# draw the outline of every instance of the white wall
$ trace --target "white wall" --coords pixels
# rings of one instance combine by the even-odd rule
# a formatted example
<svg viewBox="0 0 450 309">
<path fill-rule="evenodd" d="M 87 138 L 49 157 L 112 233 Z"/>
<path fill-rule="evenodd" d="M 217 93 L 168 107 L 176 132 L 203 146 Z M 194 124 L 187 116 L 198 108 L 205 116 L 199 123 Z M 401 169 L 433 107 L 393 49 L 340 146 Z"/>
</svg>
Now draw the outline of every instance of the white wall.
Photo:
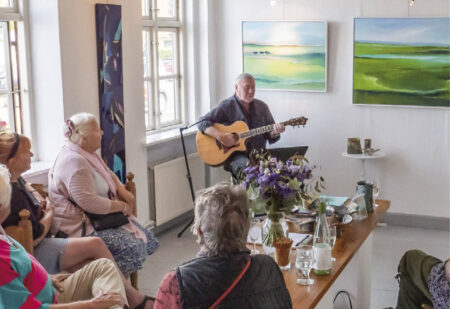
<svg viewBox="0 0 450 309">
<path fill-rule="evenodd" d="M 148 196 L 147 163 L 145 141 L 144 99 L 142 90 L 143 80 L 141 2 L 137 0 L 96 1 L 92 0 L 49 0 L 47 1 L 30 1 L 30 15 L 34 16 L 30 24 L 33 54 L 33 83 L 35 91 L 35 103 L 38 114 L 36 118 L 39 125 L 38 130 L 49 128 L 39 135 L 38 140 L 44 148 L 39 147 L 39 156 L 51 161 L 63 144 L 62 129 L 63 119 L 79 112 L 89 112 L 98 116 L 99 112 L 95 26 L 95 3 L 118 4 L 122 6 L 123 37 L 122 41 L 125 121 L 126 160 L 127 170 L 134 172 L 137 189 L 138 217 L 144 222 L 149 219 Z M 47 101 L 51 108 L 44 108 Z"/>
<path fill-rule="evenodd" d="M 293 0 L 277 1 L 276 7 L 270 7 L 270 0 L 228 0 L 210 2 L 210 20 L 214 20 L 214 34 L 210 36 L 210 57 L 216 61 L 210 66 L 211 81 L 216 81 L 211 86 L 212 106 L 233 93 L 233 85 L 236 75 L 242 71 L 241 21 L 254 20 L 323 20 L 328 22 L 328 92 L 322 93 L 267 91 L 257 90 L 257 97 L 268 103 L 276 119 L 280 121 L 302 115 L 310 118 L 305 129 L 287 129 L 277 146 L 310 145 L 307 156 L 312 162 L 322 166 L 321 174 L 325 177 L 327 184 L 327 193 L 337 195 L 353 195 L 362 164 L 355 160 L 343 158 L 341 153 L 346 151 L 346 138 L 351 137 L 372 138 L 373 146 L 382 148 L 389 155 L 384 159 L 367 163 L 368 174 L 374 179 L 380 178 L 381 197 L 392 201 L 390 212 L 435 216 L 450 217 L 450 137 L 449 126 L 450 114 L 448 109 L 379 107 L 352 105 L 352 75 L 353 17 L 376 17 L 439 16 L 449 13 L 449 0 L 417 0 L 413 7 L 409 7 L 409 0 Z"/>
<path fill-rule="evenodd" d="M 59 36 L 59 25 L 57 0 L 50 0 L 46 1 L 27 1 L 29 12 L 29 27 L 31 70 L 32 81 L 31 86 L 30 93 L 33 100 L 33 109 L 35 118 L 33 132 L 33 148 L 38 155 L 37 159 L 43 161 L 53 161 L 64 140 L 62 132 L 62 125 L 64 120 L 61 73 L 61 58 Z"/>
</svg>

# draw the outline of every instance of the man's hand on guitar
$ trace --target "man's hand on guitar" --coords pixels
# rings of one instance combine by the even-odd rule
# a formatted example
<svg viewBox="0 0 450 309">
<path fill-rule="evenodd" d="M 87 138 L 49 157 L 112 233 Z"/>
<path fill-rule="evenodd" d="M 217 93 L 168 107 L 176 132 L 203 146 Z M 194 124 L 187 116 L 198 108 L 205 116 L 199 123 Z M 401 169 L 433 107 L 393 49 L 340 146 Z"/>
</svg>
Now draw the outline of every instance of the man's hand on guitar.
<svg viewBox="0 0 450 309">
<path fill-rule="evenodd" d="M 223 145 L 226 147 L 231 147 L 235 145 L 236 143 L 235 139 L 233 135 L 234 134 L 228 133 L 220 133 L 218 137 L 218 139 L 222 145 Z"/>
<path fill-rule="evenodd" d="M 278 137 L 280 134 L 281 133 L 285 131 L 285 127 L 284 124 L 280 123 L 276 123 L 275 125 L 274 123 L 273 131 L 272 129 L 271 134 L 272 138 Z"/>
</svg>

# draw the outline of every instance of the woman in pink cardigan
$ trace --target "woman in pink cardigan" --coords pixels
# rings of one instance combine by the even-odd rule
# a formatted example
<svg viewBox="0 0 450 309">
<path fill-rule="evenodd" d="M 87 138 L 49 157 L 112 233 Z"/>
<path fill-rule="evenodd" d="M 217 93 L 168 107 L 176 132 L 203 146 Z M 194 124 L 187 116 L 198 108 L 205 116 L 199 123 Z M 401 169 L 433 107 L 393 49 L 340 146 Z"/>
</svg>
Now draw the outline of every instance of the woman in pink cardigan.
<svg viewBox="0 0 450 309">
<path fill-rule="evenodd" d="M 133 215 L 133 210 L 136 206 L 134 196 L 124 188 L 117 177 L 106 165 L 96 152 L 100 148 L 103 132 L 99 127 L 94 115 L 86 113 L 81 113 L 72 116 L 66 123 L 65 128 L 66 143 L 61 150 L 49 175 L 49 197 L 55 206 L 55 211 L 52 229 L 53 234 L 62 233 L 72 237 L 88 235 L 101 237 L 114 257 L 117 264 L 124 274 L 129 274 L 140 269 L 147 256 L 153 253 L 159 245 L 152 232 L 147 230 L 141 226 Z M 117 228 L 95 231 L 85 212 L 96 214 L 106 214 L 118 212 L 123 212 L 128 218 L 129 223 Z M 83 218 L 87 220 L 83 225 Z"/>
</svg>

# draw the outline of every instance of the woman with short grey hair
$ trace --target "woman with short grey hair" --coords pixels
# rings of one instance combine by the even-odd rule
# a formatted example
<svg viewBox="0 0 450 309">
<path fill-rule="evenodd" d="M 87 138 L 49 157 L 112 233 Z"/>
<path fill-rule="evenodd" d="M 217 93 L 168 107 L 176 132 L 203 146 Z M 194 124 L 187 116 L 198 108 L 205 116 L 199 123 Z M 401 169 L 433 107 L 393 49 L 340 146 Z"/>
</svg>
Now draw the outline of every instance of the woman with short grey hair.
<svg viewBox="0 0 450 309">
<path fill-rule="evenodd" d="M 292 303 L 281 272 L 277 265 L 271 257 L 266 255 L 258 255 L 250 256 L 250 251 L 246 247 L 246 241 L 249 228 L 249 203 L 246 193 L 243 188 L 226 183 L 220 183 L 200 192 L 195 204 L 195 220 L 193 230 L 201 247 L 198 257 L 181 265 L 164 277 L 160 286 L 154 308 L 181 308 L 182 303 L 184 308 L 207 308 L 220 306 L 220 308 L 292 308 Z"/>
<path fill-rule="evenodd" d="M 158 248 L 159 244 L 153 233 L 141 225 L 133 214 L 136 204 L 135 196 L 129 192 L 114 173 L 97 153 L 101 146 L 103 133 L 95 116 L 88 113 L 80 113 L 72 116 L 65 121 L 64 134 L 67 140 L 57 157 L 53 166 L 49 173 L 48 187 L 50 200 L 55 204 L 55 213 L 52 228 L 52 234 L 64 234 L 71 238 L 82 236 L 96 236 L 101 238 L 111 252 L 117 264 L 123 273 L 128 275 L 142 268 L 147 256 L 153 253 Z M 105 215 L 122 212 L 127 218 L 121 225 L 95 229 L 88 214 Z"/>
<path fill-rule="evenodd" d="M 192 230 L 194 234 L 198 236 L 198 242 L 201 246 L 201 250 L 206 256 L 223 255 L 229 255 L 240 250 L 245 249 L 246 240 L 249 228 L 249 205 L 246 192 L 237 186 L 231 186 L 226 183 L 220 183 L 217 185 L 203 190 L 196 201 L 195 214 L 195 221 Z"/>
</svg>

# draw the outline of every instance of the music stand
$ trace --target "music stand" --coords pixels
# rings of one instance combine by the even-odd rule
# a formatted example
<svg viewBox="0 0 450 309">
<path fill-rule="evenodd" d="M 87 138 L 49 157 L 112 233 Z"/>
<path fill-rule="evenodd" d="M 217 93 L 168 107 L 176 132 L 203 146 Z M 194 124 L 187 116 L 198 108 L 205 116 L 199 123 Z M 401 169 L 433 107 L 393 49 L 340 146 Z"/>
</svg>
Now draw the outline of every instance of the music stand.
<svg viewBox="0 0 450 309">
<path fill-rule="evenodd" d="M 269 154 L 279 160 L 284 161 L 288 160 L 291 156 L 295 155 L 299 155 L 304 156 L 308 148 L 308 146 L 298 146 L 294 147 L 276 148 L 266 149 Z"/>
<path fill-rule="evenodd" d="M 194 205 L 195 203 L 195 193 L 193 187 L 192 179 L 189 166 L 185 145 L 183 133 L 183 131 L 196 124 L 193 124 L 193 125 L 180 128 L 180 134 L 182 145 L 185 162 L 186 168 L 186 177 L 188 180 L 191 193 L 191 195 Z M 194 219 L 193 217 L 188 223 L 177 235 L 178 238 L 180 238 L 186 229 L 193 223 Z"/>
<path fill-rule="evenodd" d="M 178 130 L 180 130 L 180 134 L 182 145 L 185 162 L 186 168 L 186 172 L 187 172 L 186 176 L 188 180 L 192 199 L 195 207 L 195 193 L 192 182 L 192 178 L 191 175 L 186 151 L 184 138 L 183 133 L 183 131 L 192 127 L 206 120 L 204 119 L 200 119 L 200 120 L 188 126 L 183 127 Z M 178 238 L 180 238 L 186 229 L 192 224 L 194 220 L 195 215 L 188 223 L 177 235 Z"/>
</svg>

